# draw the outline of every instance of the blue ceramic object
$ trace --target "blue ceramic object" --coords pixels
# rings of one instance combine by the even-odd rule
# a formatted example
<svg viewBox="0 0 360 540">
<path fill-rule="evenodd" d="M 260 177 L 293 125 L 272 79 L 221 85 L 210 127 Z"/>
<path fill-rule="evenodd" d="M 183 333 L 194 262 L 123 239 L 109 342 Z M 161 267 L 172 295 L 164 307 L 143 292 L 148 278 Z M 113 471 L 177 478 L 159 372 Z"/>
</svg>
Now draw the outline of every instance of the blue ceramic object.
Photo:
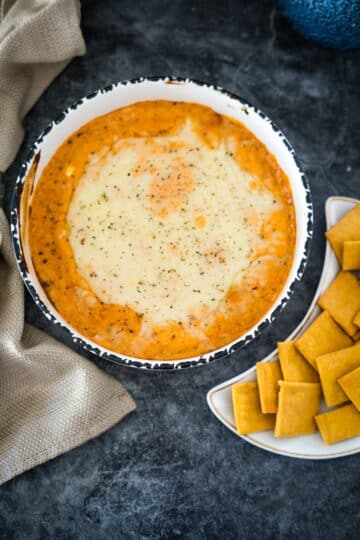
<svg viewBox="0 0 360 540">
<path fill-rule="evenodd" d="M 303 35 L 325 46 L 342 49 L 351 49 L 360 47 L 360 0 L 277 0 L 284 14 L 293 24 L 296 29 Z"/>
</svg>

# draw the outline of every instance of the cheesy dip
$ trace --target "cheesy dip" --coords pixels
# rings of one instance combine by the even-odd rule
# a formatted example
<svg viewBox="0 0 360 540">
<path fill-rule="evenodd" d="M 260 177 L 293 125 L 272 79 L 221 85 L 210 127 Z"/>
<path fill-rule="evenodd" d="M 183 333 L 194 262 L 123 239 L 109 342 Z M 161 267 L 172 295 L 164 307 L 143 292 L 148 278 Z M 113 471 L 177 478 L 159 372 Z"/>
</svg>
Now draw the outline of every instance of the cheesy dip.
<svg viewBox="0 0 360 540">
<path fill-rule="evenodd" d="M 49 299 L 64 319 L 85 337 L 110 350 L 130 356 L 149 359 L 180 359 L 195 356 L 221 347 L 241 336 L 262 318 L 280 294 L 290 270 L 294 252 L 296 231 L 294 209 L 289 181 L 275 159 L 261 142 L 240 123 L 201 105 L 166 101 L 148 101 L 122 108 L 93 120 L 74 133 L 60 146 L 43 171 L 33 195 L 29 217 L 29 241 L 34 267 Z"/>
</svg>

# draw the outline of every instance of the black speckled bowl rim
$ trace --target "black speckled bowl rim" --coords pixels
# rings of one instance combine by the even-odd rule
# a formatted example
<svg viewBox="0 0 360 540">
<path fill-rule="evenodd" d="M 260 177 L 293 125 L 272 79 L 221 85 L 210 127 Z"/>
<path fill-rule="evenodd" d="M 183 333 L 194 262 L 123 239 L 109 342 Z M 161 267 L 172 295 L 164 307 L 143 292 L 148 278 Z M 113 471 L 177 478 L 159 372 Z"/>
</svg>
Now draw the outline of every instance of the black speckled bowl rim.
<svg viewBox="0 0 360 540">
<path fill-rule="evenodd" d="M 281 130 L 261 111 L 239 96 L 220 87 L 188 78 L 165 76 L 151 76 L 138 78 L 114 83 L 99 89 L 80 99 L 70 106 L 45 128 L 33 144 L 20 170 L 16 183 L 12 201 L 10 222 L 13 243 L 18 267 L 24 282 L 31 296 L 48 320 L 61 327 L 71 336 L 73 342 L 79 345 L 86 351 L 117 364 L 137 368 L 155 370 L 176 370 L 208 364 L 216 359 L 223 358 L 254 340 L 279 314 L 293 294 L 296 284 L 300 281 L 309 257 L 311 240 L 313 233 L 313 212 L 310 188 L 305 174 L 301 168 L 293 148 Z M 180 360 L 165 360 L 167 361 L 139 359 L 111 351 L 97 345 L 78 333 L 48 308 L 40 298 L 27 267 L 20 240 L 20 203 L 25 179 L 34 158 L 47 134 L 70 113 L 86 101 L 94 98 L 100 94 L 111 92 L 116 87 L 148 82 L 184 83 L 207 87 L 211 90 L 225 95 L 236 101 L 244 110 L 249 109 L 266 121 L 282 140 L 298 169 L 305 195 L 307 211 L 306 222 L 306 237 L 300 262 L 296 270 L 296 275 L 281 297 L 276 300 L 274 309 L 249 332 L 229 344 L 211 352 L 198 356 Z"/>
</svg>

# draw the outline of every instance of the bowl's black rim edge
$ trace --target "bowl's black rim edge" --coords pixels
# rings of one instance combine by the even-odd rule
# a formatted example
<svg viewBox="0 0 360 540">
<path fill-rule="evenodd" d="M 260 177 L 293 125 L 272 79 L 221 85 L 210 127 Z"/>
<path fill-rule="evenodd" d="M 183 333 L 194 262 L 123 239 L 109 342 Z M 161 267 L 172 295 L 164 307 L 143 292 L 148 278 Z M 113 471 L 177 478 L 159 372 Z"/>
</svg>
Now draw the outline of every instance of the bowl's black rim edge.
<svg viewBox="0 0 360 540">
<path fill-rule="evenodd" d="M 313 210 L 312 199 L 309 185 L 306 175 L 302 169 L 294 149 L 284 134 L 272 120 L 260 110 L 244 99 L 234 93 L 215 85 L 193 79 L 173 76 L 150 76 L 136 78 L 112 83 L 93 92 L 77 100 L 47 125 L 34 142 L 28 154 L 21 167 L 16 183 L 11 205 L 10 222 L 13 246 L 19 271 L 28 290 L 34 301 L 46 317 L 51 322 L 62 327 L 71 337 L 73 343 L 80 345 L 83 350 L 117 364 L 136 368 L 156 370 L 176 370 L 208 364 L 216 359 L 226 357 L 253 341 L 279 314 L 293 295 L 297 284 L 303 276 L 306 265 L 309 258 L 313 233 Z M 228 345 L 216 350 L 190 359 L 157 361 L 157 360 L 142 360 L 108 351 L 91 343 L 87 339 L 73 331 L 48 309 L 40 298 L 32 281 L 22 249 L 20 238 L 20 225 L 19 220 L 21 195 L 25 179 L 31 163 L 44 139 L 54 126 L 62 122 L 67 115 L 86 101 L 94 98 L 98 95 L 112 91 L 115 87 L 141 83 L 147 81 L 160 82 L 187 83 L 204 86 L 226 95 L 243 106 L 250 108 L 270 125 L 273 131 L 280 136 L 292 157 L 299 172 L 305 193 L 307 208 L 307 223 L 306 238 L 301 259 L 296 271 L 296 275 L 286 291 L 278 301 L 274 310 L 249 333 Z"/>
</svg>

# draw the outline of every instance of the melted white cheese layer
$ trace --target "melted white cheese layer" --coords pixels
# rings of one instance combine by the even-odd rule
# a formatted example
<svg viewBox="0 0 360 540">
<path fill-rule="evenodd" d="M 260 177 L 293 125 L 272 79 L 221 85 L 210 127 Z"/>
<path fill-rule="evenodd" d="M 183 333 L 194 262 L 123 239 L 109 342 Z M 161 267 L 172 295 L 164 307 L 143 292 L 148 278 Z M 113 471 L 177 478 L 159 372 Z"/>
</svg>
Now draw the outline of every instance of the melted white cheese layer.
<svg viewBox="0 0 360 540">
<path fill-rule="evenodd" d="M 78 268 L 100 300 L 106 303 L 126 305 L 142 314 L 146 323 L 162 325 L 169 321 L 188 321 L 192 315 L 199 315 L 205 310 L 215 310 L 231 285 L 242 277 L 249 265 L 251 250 L 259 241 L 261 224 L 275 208 L 271 194 L 251 187 L 252 177 L 241 170 L 229 151 L 223 146 L 212 150 L 198 139 L 188 124 L 177 136 L 150 139 L 140 138 L 120 141 L 116 150 L 94 159 L 77 186 L 68 211 L 69 239 Z M 174 188 L 174 177 L 181 187 L 179 194 Z M 188 178 L 182 185 L 183 174 Z M 170 191 L 166 191 L 167 181 Z"/>
</svg>

